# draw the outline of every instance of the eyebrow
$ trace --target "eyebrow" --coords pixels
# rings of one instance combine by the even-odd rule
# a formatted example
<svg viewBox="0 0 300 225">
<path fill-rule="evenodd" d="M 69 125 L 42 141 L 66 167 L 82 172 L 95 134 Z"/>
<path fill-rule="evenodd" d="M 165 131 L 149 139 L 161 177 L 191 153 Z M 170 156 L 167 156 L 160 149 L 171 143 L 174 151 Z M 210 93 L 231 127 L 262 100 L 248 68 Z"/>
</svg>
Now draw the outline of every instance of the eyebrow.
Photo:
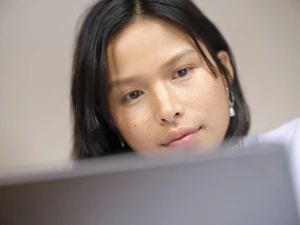
<svg viewBox="0 0 300 225">
<path fill-rule="evenodd" d="M 193 49 L 188 49 L 184 50 L 180 52 L 175 55 L 165 63 L 164 62 L 163 67 L 167 67 L 174 64 L 174 63 L 178 61 L 184 57 L 192 53 L 196 53 L 197 52 Z"/>
<path fill-rule="evenodd" d="M 108 89 L 109 91 L 113 89 L 114 87 L 128 84 L 136 82 L 138 80 L 138 76 L 133 76 L 123 79 L 117 80 L 113 82 L 110 85 L 109 83 Z"/>
<path fill-rule="evenodd" d="M 161 66 L 164 67 L 168 67 L 172 65 L 176 62 L 183 58 L 184 57 L 192 53 L 196 53 L 197 52 L 193 49 L 187 49 L 180 52 L 175 55 Z M 114 87 L 129 84 L 135 82 L 138 80 L 138 76 L 132 76 L 127 78 L 118 80 L 115 81 L 110 84 L 109 83 L 108 89 L 109 91 L 113 89 Z"/>
</svg>

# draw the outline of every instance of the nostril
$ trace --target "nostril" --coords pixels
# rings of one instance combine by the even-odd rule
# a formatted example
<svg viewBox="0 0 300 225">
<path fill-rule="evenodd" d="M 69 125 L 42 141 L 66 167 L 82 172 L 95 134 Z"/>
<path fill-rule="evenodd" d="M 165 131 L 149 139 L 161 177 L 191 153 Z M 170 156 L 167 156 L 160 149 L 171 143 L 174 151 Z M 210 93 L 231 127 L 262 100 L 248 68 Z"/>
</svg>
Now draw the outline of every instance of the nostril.
<svg viewBox="0 0 300 225">
<path fill-rule="evenodd" d="M 175 120 L 176 119 L 178 118 L 176 117 L 180 117 L 181 113 L 178 112 L 174 113 L 165 113 L 169 115 L 162 116 L 162 118 L 160 120 L 165 123 L 166 122 L 171 122 Z"/>
<path fill-rule="evenodd" d="M 178 111 L 175 115 L 175 116 L 179 116 L 180 114 Z"/>
</svg>

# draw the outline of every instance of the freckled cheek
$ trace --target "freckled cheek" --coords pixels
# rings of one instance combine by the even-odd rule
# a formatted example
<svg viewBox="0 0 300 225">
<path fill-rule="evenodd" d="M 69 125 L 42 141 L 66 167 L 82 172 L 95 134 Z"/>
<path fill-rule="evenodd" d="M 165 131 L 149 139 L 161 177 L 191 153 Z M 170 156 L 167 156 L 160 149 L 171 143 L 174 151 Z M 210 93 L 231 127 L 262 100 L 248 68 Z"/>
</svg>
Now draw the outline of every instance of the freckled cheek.
<svg viewBox="0 0 300 225">
<path fill-rule="evenodd" d="M 213 86 L 212 85 L 210 96 L 206 99 L 209 99 L 209 102 L 207 102 L 207 112 L 209 116 L 209 120 L 207 120 L 207 124 L 209 125 L 212 136 L 210 137 L 216 140 L 220 139 L 224 139 L 223 138 L 228 127 L 229 121 L 229 108 L 228 101 L 225 88 L 223 83 L 221 80 L 217 80 Z"/>
<path fill-rule="evenodd" d="M 140 124 L 139 119 L 137 114 L 136 116 L 129 114 L 131 113 L 122 112 L 124 111 L 119 111 L 118 115 L 115 117 L 117 118 L 116 121 L 117 126 L 123 134 L 129 133 L 133 131 L 135 130 L 133 129 L 138 129 Z"/>
<path fill-rule="evenodd" d="M 193 82 L 189 84 L 188 90 L 185 95 L 184 99 L 186 99 L 185 106 L 201 116 L 202 119 L 207 122 L 212 120 L 219 121 L 221 114 L 226 115 L 227 110 L 227 100 L 225 88 L 221 78 L 215 78 L 213 74 L 207 73 L 202 71 L 192 80 Z"/>
<path fill-rule="evenodd" d="M 142 149 L 144 149 L 151 146 L 154 141 L 155 138 L 152 136 L 156 133 L 151 131 L 155 130 L 153 129 L 154 121 L 151 121 L 151 119 L 149 113 L 141 112 L 139 110 L 135 110 L 134 113 L 122 112 L 118 113 L 117 120 L 117 126 L 119 129 L 122 135 L 125 139 L 129 145 L 137 150 Z"/>
<path fill-rule="evenodd" d="M 185 104 L 189 107 L 196 109 L 205 109 L 209 108 L 211 104 L 215 101 L 215 97 L 214 88 L 215 90 L 214 84 L 205 80 L 197 80 L 197 81 L 190 85 L 185 91 L 184 100 L 185 98 Z"/>
</svg>

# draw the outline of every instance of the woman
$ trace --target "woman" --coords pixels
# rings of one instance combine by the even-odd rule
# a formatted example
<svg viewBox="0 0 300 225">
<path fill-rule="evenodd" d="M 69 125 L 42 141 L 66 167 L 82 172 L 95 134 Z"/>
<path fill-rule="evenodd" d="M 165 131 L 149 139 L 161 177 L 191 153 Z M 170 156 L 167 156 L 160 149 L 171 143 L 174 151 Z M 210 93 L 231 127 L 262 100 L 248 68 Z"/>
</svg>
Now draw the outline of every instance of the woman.
<svg viewBox="0 0 300 225">
<path fill-rule="evenodd" d="M 248 108 L 240 85 L 233 55 L 225 39 L 215 26 L 190 0 L 102 0 L 94 5 L 88 13 L 83 23 L 77 40 L 73 66 L 72 89 L 71 93 L 74 118 L 74 151 L 77 158 L 88 158 L 132 151 L 142 154 L 165 153 L 180 147 L 195 144 L 199 150 L 208 150 L 221 144 L 223 140 L 247 135 L 250 124 L 250 117 Z"/>
</svg>

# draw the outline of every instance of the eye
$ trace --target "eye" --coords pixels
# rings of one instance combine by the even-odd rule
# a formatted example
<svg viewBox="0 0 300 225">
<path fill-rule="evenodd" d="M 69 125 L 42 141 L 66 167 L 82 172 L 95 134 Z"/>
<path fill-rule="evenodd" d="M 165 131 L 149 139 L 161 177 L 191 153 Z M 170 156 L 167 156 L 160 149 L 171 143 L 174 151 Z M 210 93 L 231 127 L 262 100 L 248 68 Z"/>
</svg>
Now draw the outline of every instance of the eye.
<svg viewBox="0 0 300 225">
<path fill-rule="evenodd" d="M 189 74 L 187 73 L 189 73 L 191 69 L 189 68 L 185 68 L 178 70 L 174 76 L 176 78 L 180 77 L 184 77 L 185 76 Z"/>
<path fill-rule="evenodd" d="M 134 100 L 138 98 L 145 93 L 139 90 L 137 90 L 132 92 L 131 92 L 124 97 L 124 100 Z"/>
</svg>

